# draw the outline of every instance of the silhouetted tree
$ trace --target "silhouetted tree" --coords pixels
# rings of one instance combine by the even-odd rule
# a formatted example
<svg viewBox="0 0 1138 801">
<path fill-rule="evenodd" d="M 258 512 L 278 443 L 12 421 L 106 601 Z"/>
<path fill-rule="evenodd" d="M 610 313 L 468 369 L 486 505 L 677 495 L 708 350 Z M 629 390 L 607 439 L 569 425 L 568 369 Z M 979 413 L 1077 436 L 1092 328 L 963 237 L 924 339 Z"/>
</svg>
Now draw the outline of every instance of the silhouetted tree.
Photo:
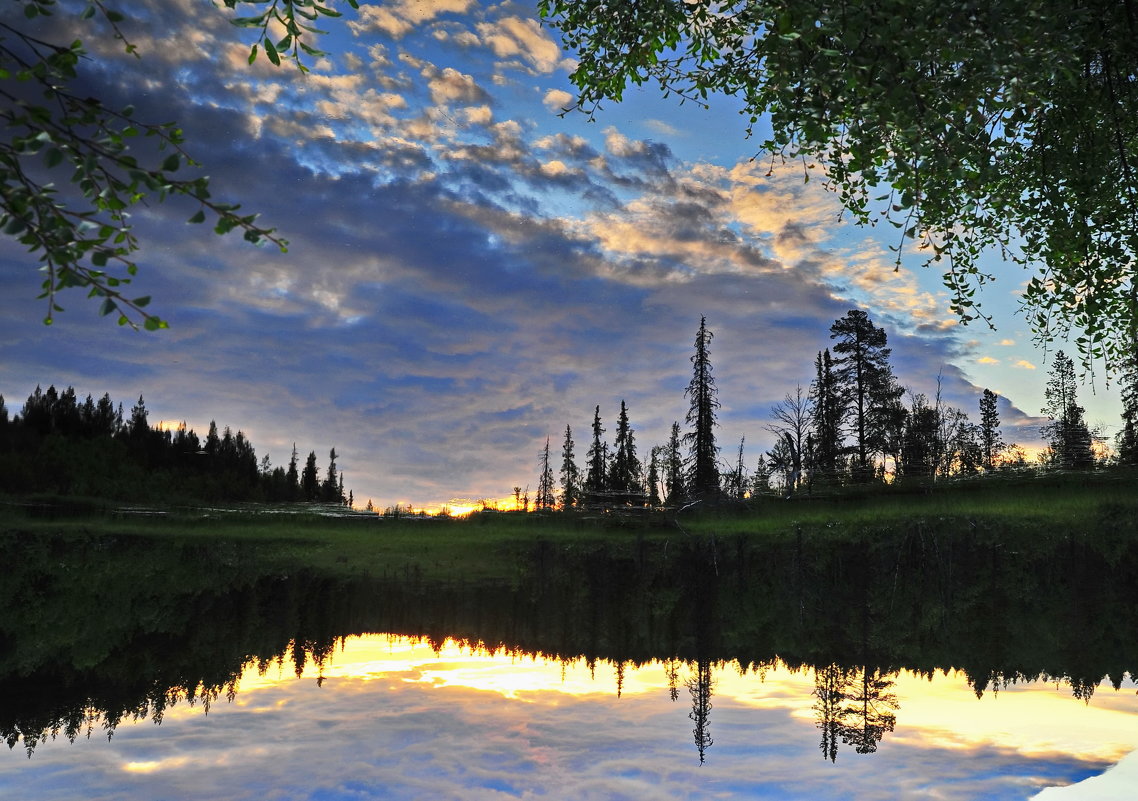
<svg viewBox="0 0 1138 801">
<path fill-rule="evenodd" d="M 1125 362 L 1119 378 L 1119 384 L 1123 425 L 1116 438 L 1116 443 L 1119 463 L 1127 465 L 1138 465 L 1138 354 L 1132 354 Z"/>
<path fill-rule="evenodd" d="M 985 470 L 993 470 L 1000 453 L 1005 447 L 1001 436 L 997 394 L 986 388 L 981 395 L 979 403 L 980 422 L 979 427 L 979 439 L 981 451 L 981 461 Z"/>
<path fill-rule="evenodd" d="M 567 510 L 579 505 L 580 500 L 581 486 L 579 469 L 575 462 L 574 443 L 570 425 L 567 424 L 562 449 L 562 461 L 560 473 L 560 478 L 562 491 L 561 496 L 562 509 Z"/>
<path fill-rule="evenodd" d="M 716 411 L 719 407 L 715 382 L 712 373 L 709 348 L 713 333 L 706 328 L 706 318 L 702 316 L 695 342 L 695 352 L 691 358 L 693 366 L 693 377 L 684 395 L 691 401 L 686 421 L 693 428 L 684 436 L 690 450 L 688 489 L 690 495 L 697 498 L 715 500 L 721 491 L 718 464 L 719 453 L 715 441 Z"/>
<path fill-rule="evenodd" d="M 592 426 L 592 441 L 586 456 L 588 466 L 584 486 L 584 499 L 587 504 L 596 504 L 601 502 L 608 489 L 607 479 L 608 473 L 608 456 L 607 445 L 602 438 L 605 430 L 602 426 L 598 405 L 595 409 L 594 420 Z"/>
<path fill-rule="evenodd" d="M 633 430 L 630 425 L 625 401 L 622 400 L 617 425 L 612 463 L 608 478 L 608 490 L 612 495 L 615 502 L 628 504 L 643 505 L 644 492 L 641 483 L 642 466 L 637 456 Z"/>
<path fill-rule="evenodd" d="M 554 477 L 550 462 L 550 446 L 548 436 L 544 447 L 539 456 L 539 477 L 535 502 L 535 508 L 539 511 L 550 511 L 557 505 L 554 493 Z"/>
<path fill-rule="evenodd" d="M 680 426 L 679 422 L 673 422 L 669 439 L 664 452 L 664 473 L 665 505 L 674 506 L 684 502 L 687 497 L 685 478 L 684 462 L 681 452 L 681 443 Z"/>
<path fill-rule="evenodd" d="M 320 500 L 326 503 L 342 503 L 343 500 L 338 479 L 338 473 L 336 461 L 338 455 L 333 447 L 330 452 L 330 459 L 325 478 L 320 487 L 319 496 Z"/>
<path fill-rule="evenodd" d="M 842 393 L 842 387 L 834 368 L 830 351 L 827 349 L 819 352 L 815 361 L 815 378 L 811 386 L 809 398 L 811 406 L 813 427 L 813 446 L 810 458 L 815 473 L 827 478 L 835 478 L 838 472 L 839 458 L 843 449 L 842 421 L 845 414 L 846 400 Z"/>
<path fill-rule="evenodd" d="M 929 405 L 927 397 L 919 392 L 912 397 L 911 406 L 906 413 L 901 456 L 901 475 L 906 479 L 929 480 L 933 478 L 938 462 L 941 448 L 940 435 L 940 417 L 936 408 Z"/>
<path fill-rule="evenodd" d="M 296 444 L 293 444 L 290 461 L 286 474 L 287 490 L 287 500 L 295 501 L 301 497 L 300 480 L 298 465 L 298 455 Z"/>
<path fill-rule="evenodd" d="M 710 717 L 713 682 L 710 660 L 702 659 L 694 663 L 695 675 L 688 679 L 687 686 L 692 699 L 692 710 L 689 716 L 695 725 L 693 731 L 694 741 L 698 751 L 700 764 L 704 764 L 707 749 L 714 743 L 710 733 Z"/>
<path fill-rule="evenodd" d="M 883 329 L 875 326 L 864 311 L 853 309 L 831 325 L 831 338 L 836 340 L 833 352 L 838 355 L 834 366 L 844 397 L 849 400 L 847 427 L 855 439 L 849 450 L 853 456 L 852 477 L 857 482 L 869 482 L 876 474 L 875 455 L 888 450 L 890 434 L 899 428 L 901 389 L 894 379 L 889 361 L 891 349 L 887 347 L 887 336 Z"/>
<path fill-rule="evenodd" d="M 1049 442 L 1057 464 L 1064 469 L 1087 469 L 1093 467 L 1092 434 L 1084 420 L 1085 409 L 1077 401 L 1077 385 L 1073 361 L 1061 351 L 1057 351 L 1044 392 L 1045 403 L 1041 411 L 1052 420 L 1041 428 L 1041 433 Z"/>
<path fill-rule="evenodd" d="M 301 496 L 303 500 L 311 502 L 319 499 L 320 495 L 320 489 L 318 471 L 316 461 L 316 457 L 314 451 L 310 451 L 304 468 L 302 472 L 300 482 Z"/>
<path fill-rule="evenodd" d="M 808 445 L 813 423 L 812 399 L 801 385 L 796 385 L 795 394 L 787 393 L 782 401 L 775 404 L 770 411 L 772 422 L 765 427 L 779 439 L 787 438 L 791 447 L 792 457 L 792 483 L 790 489 L 796 492 L 808 479 L 807 474 L 813 455 Z"/>
<path fill-rule="evenodd" d="M 820 747 L 824 758 L 832 762 L 836 761 L 838 743 L 845 730 L 844 720 L 847 714 L 844 704 L 848 696 L 850 677 L 848 669 L 834 663 L 823 667 L 815 667 L 814 707 L 816 724 L 822 733 Z"/>
<path fill-rule="evenodd" d="M 660 491 L 660 458 L 661 446 L 656 446 L 651 449 L 647 478 L 648 505 L 652 507 L 657 507 L 661 505 L 662 501 Z"/>
</svg>

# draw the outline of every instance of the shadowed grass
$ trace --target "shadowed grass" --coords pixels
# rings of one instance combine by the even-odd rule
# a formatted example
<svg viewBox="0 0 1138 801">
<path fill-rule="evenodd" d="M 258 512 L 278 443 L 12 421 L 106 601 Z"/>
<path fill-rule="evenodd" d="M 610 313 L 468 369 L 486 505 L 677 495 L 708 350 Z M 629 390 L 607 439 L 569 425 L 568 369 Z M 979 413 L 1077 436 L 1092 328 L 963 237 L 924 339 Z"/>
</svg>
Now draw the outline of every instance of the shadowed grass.
<svg viewBox="0 0 1138 801">
<path fill-rule="evenodd" d="M 363 514 L 341 517 L 276 512 L 252 507 L 238 511 L 170 511 L 159 514 L 125 514 L 82 504 L 75 514 L 45 517 L 18 506 L 0 507 L 0 530 L 28 533 L 67 533 L 244 543 L 253 546 L 257 571 L 287 573 L 307 568 L 331 575 L 421 577 L 425 580 L 464 581 L 509 581 L 517 575 L 521 555 L 541 539 L 559 549 L 578 549 L 706 536 L 738 536 L 772 542 L 804 533 L 842 539 L 926 530 L 981 532 L 995 540 L 1056 537 L 1133 537 L 1138 531 L 1138 473 L 1104 470 L 1096 474 L 1059 475 L 1003 481 L 995 479 L 940 484 L 930 488 L 900 486 L 864 491 L 845 490 L 786 500 L 762 498 L 739 507 L 689 511 L 677 517 L 667 513 L 620 515 L 482 513 L 459 519 L 385 519 Z"/>
</svg>

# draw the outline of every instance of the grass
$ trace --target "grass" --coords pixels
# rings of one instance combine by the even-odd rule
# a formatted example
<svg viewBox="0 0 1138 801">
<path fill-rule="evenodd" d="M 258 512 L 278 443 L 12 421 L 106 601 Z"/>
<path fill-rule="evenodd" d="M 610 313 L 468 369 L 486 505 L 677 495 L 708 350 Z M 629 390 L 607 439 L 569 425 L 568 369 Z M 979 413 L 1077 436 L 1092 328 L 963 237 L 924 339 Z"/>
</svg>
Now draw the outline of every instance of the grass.
<svg viewBox="0 0 1138 801">
<path fill-rule="evenodd" d="M 621 542 L 663 541 L 679 537 L 740 535 L 758 540 L 781 538 L 803 530 L 833 537 L 871 536 L 928 524 L 947 531 L 969 527 L 1008 537 L 1101 533 L 1107 520 L 1110 536 L 1135 534 L 1138 523 L 1138 474 L 1107 471 L 1095 474 L 948 483 L 930 489 L 895 487 L 789 500 L 761 499 L 739 508 L 687 513 L 674 522 L 661 515 L 637 517 L 483 513 L 464 519 L 382 519 L 367 515 L 339 518 L 248 510 L 231 512 L 171 511 L 162 515 L 110 514 L 94 505 L 80 505 L 75 516 L 43 517 L 15 506 L 0 507 L 0 530 L 47 534 L 150 537 L 155 539 L 228 541 L 249 545 L 256 570 L 290 573 L 303 567 L 332 575 L 417 576 L 432 580 L 465 581 L 510 580 L 518 571 L 519 557 L 541 538 L 563 548 L 587 548 L 603 543 L 618 547 Z"/>
</svg>

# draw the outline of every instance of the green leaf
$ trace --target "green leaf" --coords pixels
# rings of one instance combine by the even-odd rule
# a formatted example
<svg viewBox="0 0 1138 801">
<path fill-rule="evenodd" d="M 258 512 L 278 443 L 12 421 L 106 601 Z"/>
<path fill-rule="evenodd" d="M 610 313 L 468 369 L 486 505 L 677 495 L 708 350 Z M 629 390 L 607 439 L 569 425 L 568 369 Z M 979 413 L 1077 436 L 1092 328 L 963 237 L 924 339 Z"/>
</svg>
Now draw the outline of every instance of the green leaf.
<svg viewBox="0 0 1138 801">
<path fill-rule="evenodd" d="M 251 65 L 255 62 L 258 54 L 258 44 L 253 44 L 250 51 L 248 58 L 248 64 Z"/>
<path fill-rule="evenodd" d="M 199 209 L 190 219 L 189 217 L 188 223 L 193 224 L 199 224 L 205 222 L 205 215 L 204 210 Z"/>
<path fill-rule="evenodd" d="M 101 316 L 107 316 L 118 309 L 112 298 L 106 298 L 101 305 L 99 312 Z"/>
<path fill-rule="evenodd" d="M 271 41 L 267 37 L 264 41 L 264 47 L 266 55 L 272 64 L 276 66 L 280 66 L 280 57 L 275 47 Z"/>
<path fill-rule="evenodd" d="M 179 155 L 175 153 L 176 154 L 170 154 L 163 162 L 161 168 L 163 172 L 172 172 L 177 170 L 180 165 L 180 159 Z"/>
</svg>

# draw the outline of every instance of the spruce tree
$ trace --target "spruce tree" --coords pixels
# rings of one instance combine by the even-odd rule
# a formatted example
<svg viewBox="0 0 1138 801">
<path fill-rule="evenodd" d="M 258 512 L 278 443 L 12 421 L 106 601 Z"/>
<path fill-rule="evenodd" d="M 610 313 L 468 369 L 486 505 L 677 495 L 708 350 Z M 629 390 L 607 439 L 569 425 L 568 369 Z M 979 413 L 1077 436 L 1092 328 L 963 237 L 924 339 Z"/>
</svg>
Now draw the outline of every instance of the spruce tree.
<svg viewBox="0 0 1138 801">
<path fill-rule="evenodd" d="M 651 449 L 650 456 L 647 479 L 648 505 L 654 508 L 660 506 L 662 502 L 660 494 L 660 465 L 659 460 L 661 448 L 657 446 Z"/>
<path fill-rule="evenodd" d="M 1064 469 L 1085 469 L 1093 467 L 1094 461 L 1092 446 L 1093 437 L 1083 417 L 1085 410 L 1077 401 L 1077 384 L 1073 360 L 1066 356 L 1063 351 L 1057 351 L 1044 393 L 1045 403 L 1041 411 L 1052 420 L 1041 428 L 1041 433 L 1049 441 L 1056 463 Z"/>
<path fill-rule="evenodd" d="M 712 373 L 709 347 L 713 334 L 706 328 L 706 318 L 702 316 L 695 342 L 695 352 L 691 358 L 694 373 L 684 396 L 690 399 L 690 407 L 685 420 L 693 428 L 684 436 L 690 451 L 690 472 L 688 478 L 688 491 L 692 497 L 708 500 L 716 500 L 720 493 L 720 479 L 718 465 L 718 449 L 715 442 L 716 411 L 719 407 L 716 387 Z"/>
<path fill-rule="evenodd" d="M 301 475 L 300 489 L 303 500 L 311 502 L 319 498 L 320 491 L 318 471 L 316 461 L 315 451 L 311 451 L 306 460 L 306 464 Z"/>
<path fill-rule="evenodd" d="M 681 443 L 680 426 L 679 422 L 673 422 L 669 440 L 665 447 L 664 470 L 665 505 L 674 506 L 684 502 L 687 497 L 685 478 L 684 462 L 681 452 Z"/>
<path fill-rule="evenodd" d="M 1123 426 L 1116 438 L 1119 464 L 1138 465 L 1138 355 L 1132 355 L 1124 364 L 1119 380 L 1122 409 Z"/>
<path fill-rule="evenodd" d="M 883 453 L 890 447 L 890 438 L 898 413 L 899 400 L 903 391 L 894 378 L 889 361 L 891 349 L 887 347 L 887 336 L 883 329 L 875 326 L 864 311 L 853 309 L 831 325 L 831 338 L 837 340 L 834 346 L 836 375 L 848 401 L 848 428 L 855 439 L 850 448 L 852 459 L 852 476 L 855 482 L 869 482 L 877 473 L 875 459 L 876 453 Z"/>
<path fill-rule="evenodd" d="M 562 510 L 568 510 L 577 506 L 580 502 L 581 485 L 579 469 L 575 461 L 574 444 L 570 425 L 567 424 L 562 449 L 562 463 L 560 473 L 561 486 L 562 490 L 561 497 Z"/>
<path fill-rule="evenodd" d="M 837 476 L 839 458 L 842 452 L 843 440 L 841 425 L 846 405 L 834 367 L 829 349 L 819 352 L 815 361 L 815 378 L 811 386 L 809 399 L 812 409 L 812 445 L 810 457 L 815 473 L 827 478 L 833 478 Z"/>
<path fill-rule="evenodd" d="M 300 480 L 298 468 L 298 454 L 295 442 L 292 448 L 291 457 L 286 476 L 287 490 L 287 499 L 291 501 L 297 500 L 301 497 L 300 484 Z"/>
<path fill-rule="evenodd" d="M 554 483 L 554 477 L 550 462 L 550 446 L 548 436 L 544 448 L 539 457 L 539 477 L 535 502 L 535 508 L 539 511 L 549 511 L 555 508 Z"/>
<path fill-rule="evenodd" d="M 326 503 L 335 503 L 340 502 L 340 497 L 338 482 L 338 473 L 336 464 L 337 454 L 333 447 L 330 452 L 330 460 L 325 478 L 320 488 L 320 500 Z"/>
<path fill-rule="evenodd" d="M 586 455 L 588 466 L 584 486 L 584 499 L 587 504 L 594 504 L 601 503 L 604 496 L 607 492 L 608 455 L 607 446 L 603 439 L 604 429 L 602 424 L 598 405 L 595 409 L 594 420 L 592 426 L 592 442 Z"/>
<path fill-rule="evenodd" d="M 979 440 L 981 451 L 981 459 L 984 469 L 990 471 L 994 469 L 998 455 L 1003 450 L 1004 446 L 1000 431 L 1000 421 L 997 403 L 999 396 L 988 388 L 984 389 L 979 402 L 980 419 L 979 432 Z"/>
<path fill-rule="evenodd" d="M 614 445 L 614 455 L 611 469 L 609 473 L 608 490 L 613 494 L 616 502 L 643 505 L 643 488 L 641 484 L 642 467 L 637 456 L 633 430 L 630 425 L 625 401 L 622 400 Z"/>
</svg>

